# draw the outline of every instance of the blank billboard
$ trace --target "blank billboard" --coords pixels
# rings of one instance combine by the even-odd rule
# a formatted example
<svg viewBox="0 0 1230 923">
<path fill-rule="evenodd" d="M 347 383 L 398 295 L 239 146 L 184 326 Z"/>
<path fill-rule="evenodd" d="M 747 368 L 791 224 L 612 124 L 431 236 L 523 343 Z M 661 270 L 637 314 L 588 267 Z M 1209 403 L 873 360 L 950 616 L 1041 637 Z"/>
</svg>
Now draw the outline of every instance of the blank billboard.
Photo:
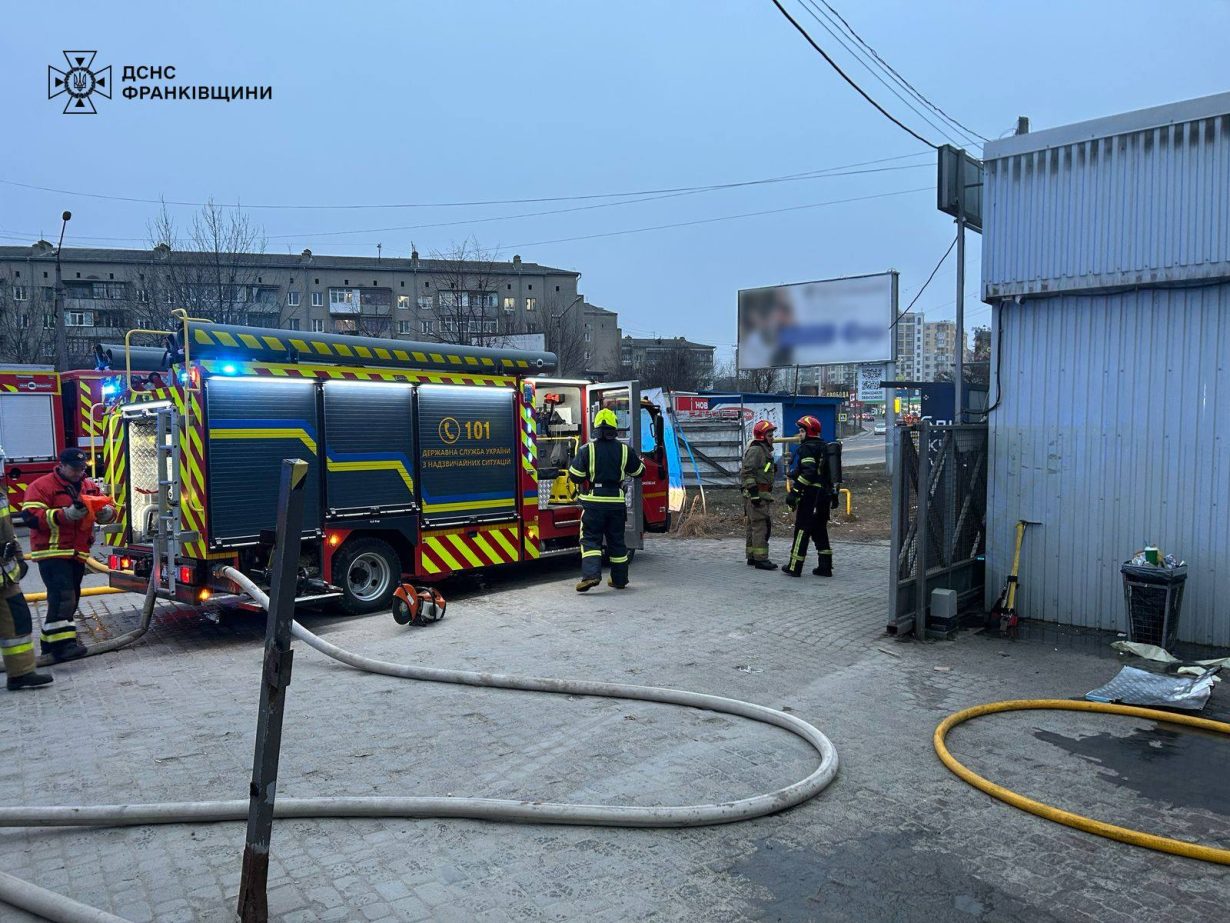
<svg viewBox="0 0 1230 923">
<path fill-rule="evenodd" d="M 738 295 L 738 367 L 744 369 L 890 361 L 893 357 L 891 332 L 895 305 L 895 272 L 743 290 Z"/>
</svg>

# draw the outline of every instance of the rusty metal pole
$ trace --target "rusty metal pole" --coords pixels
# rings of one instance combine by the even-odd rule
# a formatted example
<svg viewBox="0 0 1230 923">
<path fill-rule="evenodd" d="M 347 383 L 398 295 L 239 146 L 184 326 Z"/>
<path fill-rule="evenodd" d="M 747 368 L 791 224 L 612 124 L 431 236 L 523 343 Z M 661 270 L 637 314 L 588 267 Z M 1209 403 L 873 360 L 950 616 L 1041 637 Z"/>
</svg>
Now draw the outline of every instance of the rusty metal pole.
<svg viewBox="0 0 1230 923">
<path fill-rule="evenodd" d="M 270 846 L 286 689 L 290 682 L 292 659 L 290 627 L 294 615 L 304 502 L 304 488 L 309 467 L 306 461 L 286 458 L 282 464 L 278 501 L 278 515 L 274 554 L 270 571 L 271 583 L 260 702 L 256 735 L 247 830 L 237 911 L 242 923 L 267 923 L 267 884 Z"/>
</svg>

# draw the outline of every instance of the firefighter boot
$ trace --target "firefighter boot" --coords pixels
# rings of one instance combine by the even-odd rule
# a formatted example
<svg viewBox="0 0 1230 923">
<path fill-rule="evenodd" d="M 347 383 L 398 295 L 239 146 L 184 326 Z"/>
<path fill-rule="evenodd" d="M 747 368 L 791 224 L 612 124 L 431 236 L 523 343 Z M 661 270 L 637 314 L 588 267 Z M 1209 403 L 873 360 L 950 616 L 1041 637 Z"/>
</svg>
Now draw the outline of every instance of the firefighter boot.
<svg viewBox="0 0 1230 923">
<path fill-rule="evenodd" d="M 74 639 L 71 643 L 60 646 L 53 646 L 51 650 L 47 652 L 56 663 L 62 663 L 82 658 L 87 655 L 87 648 L 78 641 Z"/>
<path fill-rule="evenodd" d="M 783 567 L 781 571 L 783 575 L 796 578 L 801 577 L 801 561 L 800 564 L 796 567 L 787 566 Z"/>
<path fill-rule="evenodd" d="M 772 562 L 767 559 L 763 560 L 749 562 L 757 569 L 769 571 L 778 569 L 779 565 Z"/>
<path fill-rule="evenodd" d="M 584 577 L 577 583 L 575 588 L 577 592 L 583 593 L 600 584 L 600 579 L 596 577 Z"/>
<path fill-rule="evenodd" d="M 54 681 L 50 674 L 30 672 L 19 676 L 8 678 L 6 684 L 8 690 L 13 691 L 24 689 L 36 688 L 50 684 Z"/>
<path fill-rule="evenodd" d="M 826 577 L 832 577 L 832 551 L 826 552 L 821 551 L 819 555 L 819 561 L 818 566 L 813 569 L 812 573 L 817 576 Z"/>
<path fill-rule="evenodd" d="M 627 583 L 619 584 L 615 583 L 612 578 L 608 578 L 607 583 L 608 586 L 617 589 L 625 589 L 628 585 Z"/>
</svg>

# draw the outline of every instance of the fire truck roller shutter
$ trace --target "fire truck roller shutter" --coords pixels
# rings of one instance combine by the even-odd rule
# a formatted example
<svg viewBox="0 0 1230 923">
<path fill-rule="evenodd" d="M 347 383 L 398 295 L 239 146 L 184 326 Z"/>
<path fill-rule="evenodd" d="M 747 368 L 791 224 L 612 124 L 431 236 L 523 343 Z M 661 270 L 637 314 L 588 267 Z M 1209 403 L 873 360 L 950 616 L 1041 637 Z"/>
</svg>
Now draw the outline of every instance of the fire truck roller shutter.
<svg viewBox="0 0 1230 923">
<path fill-rule="evenodd" d="M 216 543 L 239 543 L 255 541 L 263 530 L 272 530 L 276 523 L 277 483 L 283 458 L 300 458 L 310 462 L 303 517 L 305 534 L 315 533 L 321 522 L 320 505 L 316 382 L 245 378 L 209 378 L 205 388 L 208 441 L 207 467 L 210 541 Z"/>
<path fill-rule="evenodd" d="M 514 420 L 514 391 L 500 388 L 424 385 L 418 388 L 418 441 L 420 456 L 420 496 L 424 519 L 429 526 L 464 522 L 513 520 L 517 515 L 517 486 L 520 431 Z"/>
<path fill-rule="evenodd" d="M 285 362 L 292 356 L 303 362 L 320 362 L 368 367 L 408 368 L 496 375 L 547 373 L 555 369 L 557 362 L 555 353 L 365 337 L 341 334 L 294 332 L 279 329 L 246 327 L 198 322 L 188 322 L 189 359 L 231 359 L 245 361 Z"/>
<path fill-rule="evenodd" d="M 337 516 L 412 511 L 415 506 L 415 452 L 413 420 L 413 388 L 410 384 L 348 381 L 330 381 L 323 385 L 324 405 L 326 509 Z"/>
</svg>

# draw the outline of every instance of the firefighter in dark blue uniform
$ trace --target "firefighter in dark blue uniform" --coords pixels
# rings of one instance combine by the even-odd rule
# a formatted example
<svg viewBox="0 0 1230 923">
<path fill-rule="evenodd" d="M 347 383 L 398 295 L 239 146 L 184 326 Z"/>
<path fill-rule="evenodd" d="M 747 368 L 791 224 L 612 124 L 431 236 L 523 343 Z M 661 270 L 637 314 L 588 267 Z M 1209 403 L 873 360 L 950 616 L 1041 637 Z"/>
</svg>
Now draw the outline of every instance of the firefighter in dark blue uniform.
<svg viewBox="0 0 1230 923">
<path fill-rule="evenodd" d="M 832 577 L 832 554 L 827 527 L 831 508 L 836 508 L 838 494 L 830 470 L 828 446 L 821 437 L 821 424 L 817 418 L 808 414 L 797 421 L 803 440 L 795 456 L 789 475 L 793 486 L 787 498 L 787 507 L 795 512 L 795 524 L 789 560 L 783 570 L 786 575 L 799 578 L 807 555 L 809 540 L 814 542 L 819 556 L 818 566 L 811 572 L 817 576 Z"/>
<path fill-rule="evenodd" d="M 601 582 L 603 542 L 605 542 L 611 568 L 608 585 L 621 590 L 628 585 L 629 555 L 625 539 L 627 508 L 622 483 L 626 477 L 640 477 L 646 470 L 637 452 L 616 438 L 618 422 L 613 409 L 601 409 L 594 418 L 594 428 L 597 438 L 581 447 L 568 469 L 570 477 L 579 487 L 588 484 L 588 491 L 580 494 L 582 513 L 580 541 L 582 550 L 582 577 L 576 586 L 577 592 L 586 592 Z"/>
</svg>

